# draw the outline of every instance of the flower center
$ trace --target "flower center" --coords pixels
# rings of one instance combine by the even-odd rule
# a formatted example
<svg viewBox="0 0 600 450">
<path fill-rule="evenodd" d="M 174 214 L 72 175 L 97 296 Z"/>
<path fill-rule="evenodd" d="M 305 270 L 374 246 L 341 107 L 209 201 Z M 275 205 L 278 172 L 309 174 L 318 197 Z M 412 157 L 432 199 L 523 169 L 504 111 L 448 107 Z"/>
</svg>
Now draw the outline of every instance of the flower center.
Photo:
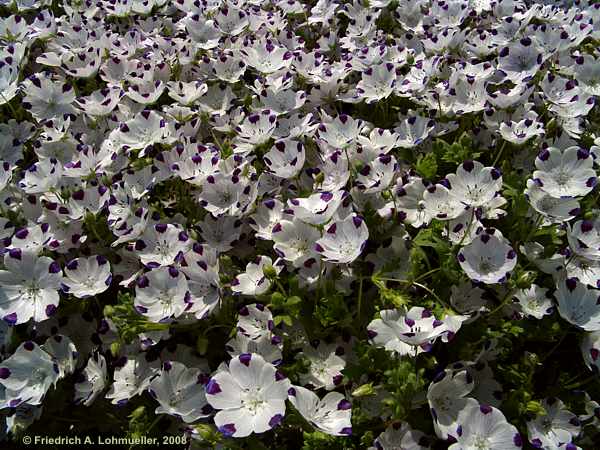
<svg viewBox="0 0 600 450">
<path fill-rule="evenodd" d="M 33 380 L 35 384 L 42 384 L 46 378 L 47 376 L 47 372 L 42 369 L 38 368 L 33 370 L 32 375 L 32 380 Z"/>
<path fill-rule="evenodd" d="M 263 399 L 259 388 L 250 389 L 246 390 L 244 398 L 242 402 L 245 408 L 247 408 L 250 412 L 255 414 L 262 406 L 262 405 L 266 403 Z"/>
<path fill-rule="evenodd" d="M 570 175 L 563 171 L 559 171 L 556 177 L 556 182 L 560 187 L 564 186 L 568 183 L 570 179 Z"/>
<path fill-rule="evenodd" d="M 489 449 L 489 443 L 487 438 L 483 436 L 476 435 L 473 439 L 472 446 L 474 449 L 483 450 Z"/>
</svg>

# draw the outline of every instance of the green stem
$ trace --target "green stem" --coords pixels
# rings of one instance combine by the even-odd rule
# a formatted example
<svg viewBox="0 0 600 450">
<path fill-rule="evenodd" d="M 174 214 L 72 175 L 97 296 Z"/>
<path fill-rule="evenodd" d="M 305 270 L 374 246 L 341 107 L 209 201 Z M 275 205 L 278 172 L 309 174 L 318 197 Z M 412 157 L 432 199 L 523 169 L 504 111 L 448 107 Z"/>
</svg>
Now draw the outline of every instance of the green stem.
<svg viewBox="0 0 600 450">
<path fill-rule="evenodd" d="M 428 277 L 428 276 L 441 270 L 440 268 L 437 268 L 430 270 L 421 275 L 414 279 L 416 280 L 413 281 L 419 281 L 423 279 Z"/>
<path fill-rule="evenodd" d="M 18 115 L 16 111 L 12 105 L 11 104 L 9 100 L 7 100 L 3 93 L 0 92 L 0 96 L 2 97 L 5 102 L 5 103 L 11 111 L 15 119 L 19 118 L 18 117 Z"/>
<path fill-rule="evenodd" d="M 154 420 L 150 425 L 146 431 L 146 433 L 148 433 L 149 434 L 152 429 L 161 419 L 161 415 L 157 415 Z"/>
<path fill-rule="evenodd" d="M 503 141 L 499 150 L 492 164 L 492 167 L 495 167 L 501 156 L 506 146 L 507 142 L 508 141 L 504 140 Z"/>
<path fill-rule="evenodd" d="M 580 382 L 569 384 L 565 384 L 564 387 L 566 389 L 572 389 L 580 387 L 589 383 L 590 382 L 598 379 L 598 374 L 594 374 L 589 377 L 585 379 Z"/>
<path fill-rule="evenodd" d="M 278 288 L 285 297 L 289 296 L 288 295 L 285 289 L 281 283 L 277 278 L 275 281 L 275 282 Z"/>
<path fill-rule="evenodd" d="M 470 230 L 471 227 L 475 216 L 475 210 L 472 206 L 471 208 L 472 209 L 471 213 L 471 216 L 466 229 L 459 243 L 458 242 L 458 247 L 460 248 Z"/>
<path fill-rule="evenodd" d="M 514 290 L 511 289 L 503 299 L 500 304 L 488 314 L 488 318 L 489 317 L 493 315 L 497 312 L 499 311 L 511 301 L 514 293 Z"/>
<path fill-rule="evenodd" d="M 363 288 L 363 283 L 364 277 L 360 277 L 359 282 L 358 299 L 358 303 L 357 310 L 358 318 L 360 321 L 361 313 L 362 300 Z"/>
<path fill-rule="evenodd" d="M 558 341 L 545 355 L 540 358 L 540 363 L 544 362 L 548 357 L 552 355 L 552 354 L 560 345 L 569 333 L 570 332 L 567 332 L 562 335 Z"/>
<path fill-rule="evenodd" d="M 413 280 L 405 280 L 389 278 L 377 278 L 377 280 L 395 282 L 403 283 L 420 287 L 431 295 L 439 302 L 447 308 L 451 309 L 435 292 L 426 286 Z"/>
</svg>

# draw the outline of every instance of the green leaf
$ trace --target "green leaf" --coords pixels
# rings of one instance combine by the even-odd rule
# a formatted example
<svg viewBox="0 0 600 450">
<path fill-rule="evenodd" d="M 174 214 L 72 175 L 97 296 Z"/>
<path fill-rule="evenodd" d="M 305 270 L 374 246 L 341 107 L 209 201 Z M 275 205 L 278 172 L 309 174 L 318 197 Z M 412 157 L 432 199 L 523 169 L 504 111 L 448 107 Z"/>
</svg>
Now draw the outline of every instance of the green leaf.
<svg viewBox="0 0 600 450">
<path fill-rule="evenodd" d="M 436 178 L 438 167 L 436 156 L 434 153 L 429 153 L 425 155 L 420 155 L 417 159 L 416 166 L 416 170 L 423 178 L 431 180 Z"/>
</svg>

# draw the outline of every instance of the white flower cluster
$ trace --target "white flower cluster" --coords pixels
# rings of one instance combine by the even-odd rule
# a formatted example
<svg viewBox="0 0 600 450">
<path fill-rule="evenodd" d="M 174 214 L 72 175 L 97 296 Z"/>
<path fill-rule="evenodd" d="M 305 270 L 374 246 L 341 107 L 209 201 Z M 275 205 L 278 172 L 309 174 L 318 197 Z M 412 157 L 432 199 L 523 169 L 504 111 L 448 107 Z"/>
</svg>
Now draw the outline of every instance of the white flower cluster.
<svg viewBox="0 0 600 450">
<path fill-rule="evenodd" d="M 148 395 L 158 404 L 154 414 L 171 416 L 194 440 L 208 439 L 192 426 L 210 424 L 223 437 L 240 438 L 278 428 L 292 410 L 296 426 L 347 439 L 353 434 L 353 387 L 375 381 L 356 376 L 361 339 L 393 360 L 424 358 L 485 317 L 544 321 L 550 316 L 579 335 L 584 365 L 600 371 L 600 216 L 597 181 L 600 152 L 600 120 L 594 97 L 600 94 L 600 3 L 592 1 L 462 0 L 173 0 L 0 0 L 0 439 L 30 425 L 43 414 L 45 395 L 74 372 L 69 401 L 87 407 L 104 398 L 121 407 L 137 396 Z M 392 422 L 382 402 L 373 416 L 384 418 L 373 448 L 429 449 L 436 436 L 454 450 L 522 448 L 526 436 L 534 448 L 576 450 L 583 426 L 599 409 L 580 417 L 549 392 L 524 425 L 510 423 L 501 410 L 502 388 L 492 372 L 497 355 L 490 347 L 468 361 L 439 360 L 419 403 L 428 403 L 433 425 L 425 434 L 404 421 Z M 424 280 L 436 271 L 454 275 L 445 293 L 432 290 Z M 404 282 L 436 306 L 391 292 Z M 428 273 L 410 278 L 415 254 L 426 260 Z M 187 333 L 204 345 L 199 355 Z M 440 257 L 439 267 L 430 267 L 430 256 Z"/>
</svg>

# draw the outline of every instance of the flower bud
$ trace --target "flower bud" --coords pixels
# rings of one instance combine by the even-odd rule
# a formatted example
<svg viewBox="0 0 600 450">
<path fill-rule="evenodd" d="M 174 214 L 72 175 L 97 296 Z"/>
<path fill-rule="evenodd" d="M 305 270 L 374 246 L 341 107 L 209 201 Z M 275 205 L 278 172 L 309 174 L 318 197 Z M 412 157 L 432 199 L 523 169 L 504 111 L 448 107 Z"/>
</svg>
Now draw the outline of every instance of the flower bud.
<svg viewBox="0 0 600 450">
<path fill-rule="evenodd" d="M 360 397 L 374 395 L 375 393 L 372 383 L 368 383 L 360 386 L 356 389 L 350 394 L 354 397 Z"/>
<path fill-rule="evenodd" d="M 196 344 L 196 348 L 197 352 L 201 355 L 205 355 L 207 351 L 209 342 L 207 338 L 203 336 L 199 336 L 197 339 Z"/>
<path fill-rule="evenodd" d="M 263 269 L 263 273 L 267 279 L 272 280 L 277 278 L 277 272 L 275 268 L 271 265 L 264 265 L 262 271 Z"/>
<path fill-rule="evenodd" d="M 146 407 L 144 406 L 140 406 L 134 410 L 129 416 L 129 418 L 133 419 L 133 420 L 141 418 L 145 413 Z"/>
<path fill-rule="evenodd" d="M 275 293 L 271 294 L 271 303 L 276 306 L 279 305 L 283 304 L 284 300 L 285 302 L 285 297 L 279 292 L 273 292 Z"/>
<path fill-rule="evenodd" d="M 517 279 L 516 283 L 517 287 L 522 289 L 529 288 L 535 279 L 536 277 L 536 272 L 532 271 L 526 271 L 522 273 L 521 273 Z"/>
<path fill-rule="evenodd" d="M 121 343 L 118 341 L 114 341 L 116 342 L 111 343 L 110 347 L 110 351 L 112 355 L 116 357 L 119 353 L 121 347 Z"/>
</svg>

